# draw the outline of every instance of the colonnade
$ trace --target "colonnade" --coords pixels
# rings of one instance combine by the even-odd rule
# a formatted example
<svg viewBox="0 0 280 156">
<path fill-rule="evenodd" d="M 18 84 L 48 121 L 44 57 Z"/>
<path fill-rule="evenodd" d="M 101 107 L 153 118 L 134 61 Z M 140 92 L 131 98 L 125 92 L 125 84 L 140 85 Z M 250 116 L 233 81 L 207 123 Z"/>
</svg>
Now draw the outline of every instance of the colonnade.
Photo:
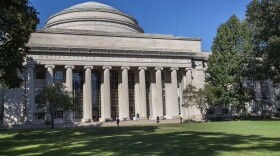
<svg viewBox="0 0 280 156">
<path fill-rule="evenodd" d="M 149 119 L 156 119 L 157 116 L 164 117 L 163 111 L 163 93 L 162 70 L 166 69 L 170 70 L 170 83 L 166 97 L 168 101 L 165 106 L 166 113 L 165 117 L 170 119 L 179 117 L 182 103 L 182 93 L 178 96 L 178 84 L 181 91 L 193 79 L 191 73 L 191 68 L 185 68 L 183 76 L 179 78 L 180 82 L 178 83 L 178 72 L 179 68 L 175 67 L 168 68 L 158 67 L 153 67 L 154 73 L 150 75 L 151 81 L 150 89 L 151 93 L 150 115 Z M 139 114 L 142 119 L 147 119 L 147 108 L 146 77 L 147 67 L 138 67 L 135 75 L 139 81 L 135 86 L 135 112 Z M 98 121 L 103 121 L 107 118 L 111 118 L 111 106 L 110 83 L 110 74 L 111 66 L 102 66 L 101 83 L 101 117 Z M 92 121 L 92 71 L 96 67 L 90 66 L 84 66 L 83 102 L 83 115 L 82 122 Z M 128 73 L 131 67 L 123 66 L 118 69 L 121 71 L 121 94 L 119 94 L 119 118 L 122 119 L 129 118 L 129 96 Z M 33 115 L 35 108 L 34 79 L 34 65 L 27 65 L 27 121 L 33 121 L 34 119 Z M 66 90 L 72 91 L 72 78 L 74 66 L 72 65 L 65 65 L 66 73 Z M 56 65 L 44 65 L 47 71 L 46 80 L 46 85 L 53 85 L 53 78 L 54 74 L 53 71 Z M 185 116 L 185 111 L 181 111 L 181 115 Z M 179 102 L 178 99 L 181 99 Z"/>
</svg>

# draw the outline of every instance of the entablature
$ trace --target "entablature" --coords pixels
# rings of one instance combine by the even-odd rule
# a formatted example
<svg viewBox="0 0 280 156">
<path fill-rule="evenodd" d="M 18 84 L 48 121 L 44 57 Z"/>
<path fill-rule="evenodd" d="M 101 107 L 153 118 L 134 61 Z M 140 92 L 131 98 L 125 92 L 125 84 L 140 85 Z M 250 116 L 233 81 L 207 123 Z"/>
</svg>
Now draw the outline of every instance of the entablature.
<svg viewBox="0 0 280 156">
<path fill-rule="evenodd" d="M 76 54 L 89 56 L 87 55 L 107 55 L 105 56 L 112 55 L 131 56 L 139 56 L 143 57 L 147 56 L 166 57 L 166 56 L 171 57 L 181 57 L 192 58 L 203 59 L 201 60 L 207 59 L 200 56 L 196 56 L 200 53 L 191 52 L 187 52 L 161 51 L 151 51 L 139 50 L 119 49 L 111 49 L 91 48 L 76 48 L 56 47 L 38 47 L 33 46 L 29 47 L 31 48 L 28 54 L 40 54 L 44 55 L 53 54 L 60 54 L 71 55 Z"/>
</svg>

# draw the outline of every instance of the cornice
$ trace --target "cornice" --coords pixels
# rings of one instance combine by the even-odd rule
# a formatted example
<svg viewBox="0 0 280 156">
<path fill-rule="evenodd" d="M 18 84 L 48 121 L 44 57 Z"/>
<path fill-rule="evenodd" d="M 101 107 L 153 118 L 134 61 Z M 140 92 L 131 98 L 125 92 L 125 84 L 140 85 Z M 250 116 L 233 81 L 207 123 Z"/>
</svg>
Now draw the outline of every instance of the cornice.
<svg viewBox="0 0 280 156">
<path fill-rule="evenodd" d="M 53 47 L 44 47 L 28 46 L 31 48 L 28 54 L 33 54 L 50 55 L 54 54 L 71 55 L 75 55 L 96 56 L 116 56 L 145 57 L 157 57 L 159 58 L 164 57 L 185 58 L 189 58 L 197 60 L 208 60 L 208 58 L 200 56 L 197 56 L 198 53 L 193 52 L 189 52 L 163 51 L 158 51 L 138 50 L 114 49 L 84 48 L 73 48 Z"/>
<path fill-rule="evenodd" d="M 171 40 L 175 40 L 194 41 L 201 41 L 201 39 L 200 38 L 186 37 L 180 37 L 171 35 L 161 34 L 156 34 L 138 33 L 129 33 L 107 32 L 96 31 L 86 30 L 65 29 L 56 28 L 49 28 L 45 29 L 40 29 L 35 31 L 34 33 L 38 33 L 55 34 L 75 35 L 96 36 L 100 36 L 117 37 L 138 38 L 157 39 Z"/>
</svg>

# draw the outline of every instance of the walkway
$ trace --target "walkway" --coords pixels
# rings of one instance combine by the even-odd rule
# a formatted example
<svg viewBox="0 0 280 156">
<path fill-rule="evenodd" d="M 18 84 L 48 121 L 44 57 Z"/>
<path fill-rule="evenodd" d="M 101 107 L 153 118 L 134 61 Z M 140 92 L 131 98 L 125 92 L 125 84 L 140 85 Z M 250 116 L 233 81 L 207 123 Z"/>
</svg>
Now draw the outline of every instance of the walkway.
<svg viewBox="0 0 280 156">
<path fill-rule="evenodd" d="M 77 122 L 73 123 L 61 123 L 55 124 L 55 128 L 63 128 L 70 127 L 68 128 L 75 127 L 115 127 L 117 126 L 116 122 L 111 122 L 107 123 L 103 122 L 94 122 L 88 123 Z M 156 123 L 156 120 L 149 120 L 127 121 L 122 121 L 120 122 L 120 126 L 140 126 L 161 124 L 180 123 L 180 120 L 178 119 L 174 119 L 172 120 L 160 120 L 160 123 Z M 40 124 L 28 124 L 24 125 L 14 126 L 7 128 L 10 129 L 25 129 L 50 128 L 50 125 Z"/>
</svg>

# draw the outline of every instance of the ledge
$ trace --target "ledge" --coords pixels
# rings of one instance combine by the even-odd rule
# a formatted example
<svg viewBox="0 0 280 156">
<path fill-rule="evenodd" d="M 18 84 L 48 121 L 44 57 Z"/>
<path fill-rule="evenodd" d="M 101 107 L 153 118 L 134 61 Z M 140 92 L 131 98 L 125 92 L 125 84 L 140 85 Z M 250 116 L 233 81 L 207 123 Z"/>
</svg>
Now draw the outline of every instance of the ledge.
<svg viewBox="0 0 280 156">
<path fill-rule="evenodd" d="M 111 49 L 91 48 L 73 48 L 53 47 L 44 47 L 28 46 L 32 49 L 27 53 L 30 54 L 47 54 L 45 53 L 52 54 L 64 54 L 71 55 L 69 54 L 89 55 L 97 56 L 100 55 L 123 56 L 132 56 L 145 57 L 149 56 L 162 57 L 178 57 L 191 58 L 197 60 L 208 60 L 208 58 L 206 57 L 201 56 L 200 53 L 190 52 L 161 51 L 152 51 L 136 50 L 132 50 L 122 49 L 124 50 L 118 49 Z"/>
<path fill-rule="evenodd" d="M 120 32 L 122 33 L 110 32 L 95 31 L 87 30 L 83 30 L 65 29 L 52 28 L 49 28 L 45 29 L 40 29 L 35 31 L 34 33 L 40 33 L 59 34 L 63 34 L 78 35 L 95 36 L 99 36 L 118 37 L 137 38 L 157 39 L 172 40 L 176 40 L 195 41 L 201 41 L 201 39 L 200 38 L 186 37 L 182 37 L 170 35 L 162 34 L 157 34 L 139 33 L 128 33 Z"/>
</svg>

